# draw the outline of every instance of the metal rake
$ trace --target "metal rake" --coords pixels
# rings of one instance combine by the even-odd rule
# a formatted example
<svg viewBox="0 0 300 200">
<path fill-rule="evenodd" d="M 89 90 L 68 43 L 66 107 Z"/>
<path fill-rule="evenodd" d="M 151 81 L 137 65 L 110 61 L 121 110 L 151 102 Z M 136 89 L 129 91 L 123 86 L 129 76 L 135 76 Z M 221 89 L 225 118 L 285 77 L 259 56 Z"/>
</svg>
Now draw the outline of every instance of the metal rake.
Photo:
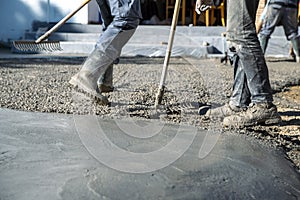
<svg viewBox="0 0 300 200">
<path fill-rule="evenodd" d="M 59 41 L 43 41 L 46 39 L 54 32 L 59 28 L 82 8 L 92 0 L 85 0 L 84 2 L 73 11 L 71 12 L 62 19 L 54 26 L 44 34 L 34 41 L 26 40 L 21 40 L 13 41 L 12 46 L 19 52 L 29 53 L 42 52 L 46 52 L 61 51 L 62 49 Z"/>
</svg>

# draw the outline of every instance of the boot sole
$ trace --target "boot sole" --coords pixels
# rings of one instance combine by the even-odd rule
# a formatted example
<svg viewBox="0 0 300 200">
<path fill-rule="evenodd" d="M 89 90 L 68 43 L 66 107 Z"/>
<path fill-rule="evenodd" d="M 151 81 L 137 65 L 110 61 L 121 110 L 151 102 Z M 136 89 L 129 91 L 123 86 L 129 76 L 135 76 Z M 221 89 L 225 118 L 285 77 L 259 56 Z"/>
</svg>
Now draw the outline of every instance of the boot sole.
<svg viewBox="0 0 300 200">
<path fill-rule="evenodd" d="M 260 125 L 275 125 L 281 123 L 282 121 L 280 116 L 275 116 L 271 118 L 269 118 L 265 120 L 260 121 L 251 123 L 244 123 L 242 122 L 234 124 L 229 125 L 225 124 L 223 124 L 225 128 L 240 128 L 253 126 Z"/>
<path fill-rule="evenodd" d="M 281 123 L 282 121 L 280 116 L 277 116 L 279 117 L 275 117 L 270 119 L 265 120 L 264 124 L 266 125 L 270 125 L 277 124 Z"/>
</svg>

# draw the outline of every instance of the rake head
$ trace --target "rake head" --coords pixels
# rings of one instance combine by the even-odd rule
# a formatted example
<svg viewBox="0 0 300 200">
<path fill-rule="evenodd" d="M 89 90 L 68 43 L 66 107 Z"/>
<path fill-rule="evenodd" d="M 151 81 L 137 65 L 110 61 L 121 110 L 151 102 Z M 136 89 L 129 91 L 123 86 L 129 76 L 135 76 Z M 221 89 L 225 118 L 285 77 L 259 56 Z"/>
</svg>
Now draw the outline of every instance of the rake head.
<svg viewBox="0 0 300 200">
<path fill-rule="evenodd" d="M 13 46 L 17 51 L 27 53 L 31 53 L 46 52 L 61 51 L 62 49 L 59 41 L 45 41 L 38 43 L 37 43 L 34 41 L 13 41 Z"/>
</svg>

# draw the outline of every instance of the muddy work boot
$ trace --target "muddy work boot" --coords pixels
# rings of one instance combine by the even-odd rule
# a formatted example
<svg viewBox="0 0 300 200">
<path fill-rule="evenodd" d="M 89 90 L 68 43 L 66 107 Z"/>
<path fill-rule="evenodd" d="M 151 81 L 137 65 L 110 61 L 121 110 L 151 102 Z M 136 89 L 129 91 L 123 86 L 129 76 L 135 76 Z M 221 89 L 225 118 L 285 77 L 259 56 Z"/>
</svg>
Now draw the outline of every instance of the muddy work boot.
<svg viewBox="0 0 300 200">
<path fill-rule="evenodd" d="M 257 103 L 248 108 L 247 110 L 239 113 L 238 114 L 229 116 L 224 118 L 223 123 L 224 127 L 235 128 L 241 128 L 249 126 L 262 125 L 270 125 L 277 124 L 281 122 L 281 118 L 277 111 L 277 109 L 275 105 L 271 103 Z"/>
<path fill-rule="evenodd" d="M 81 92 L 85 93 L 90 96 L 96 99 L 100 104 L 104 105 L 108 105 L 109 103 L 108 99 L 107 97 L 102 95 L 99 91 L 97 84 L 93 84 L 91 80 L 89 78 L 89 74 L 86 72 L 79 72 L 70 79 L 69 83 L 76 88 Z"/>
<path fill-rule="evenodd" d="M 236 114 L 242 111 L 243 110 L 242 108 L 230 105 L 228 103 L 223 106 L 222 106 L 208 110 L 204 116 L 207 118 L 214 119 L 223 119 L 225 117 Z"/>
<path fill-rule="evenodd" d="M 98 84 L 99 91 L 102 93 L 106 93 L 113 92 L 114 91 L 114 87 L 112 86 L 107 85 L 103 84 Z"/>
<path fill-rule="evenodd" d="M 100 76 L 97 82 L 99 91 L 102 93 L 106 93 L 113 92 L 114 89 L 113 84 L 113 64 L 111 64 L 106 70 L 104 74 Z M 115 60 L 114 63 L 116 62 Z"/>
</svg>

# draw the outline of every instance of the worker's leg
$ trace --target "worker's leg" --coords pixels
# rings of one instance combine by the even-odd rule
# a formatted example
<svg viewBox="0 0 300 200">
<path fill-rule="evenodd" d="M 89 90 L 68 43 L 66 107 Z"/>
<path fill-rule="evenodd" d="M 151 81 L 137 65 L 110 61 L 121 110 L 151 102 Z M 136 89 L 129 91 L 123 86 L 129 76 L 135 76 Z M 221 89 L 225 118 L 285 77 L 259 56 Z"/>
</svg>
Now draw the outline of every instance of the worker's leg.
<svg viewBox="0 0 300 200">
<path fill-rule="evenodd" d="M 298 32 L 298 22 L 297 20 L 298 12 L 297 8 L 285 8 L 285 13 L 286 13 L 283 17 L 282 24 L 284 28 L 285 34 L 288 40 L 290 40 L 292 44 L 295 55 L 296 61 L 299 62 L 300 62 L 300 53 L 299 49 L 300 43 L 300 36 Z"/>
<path fill-rule="evenodd" d="M 240 60 L 236 66 L 236 74 L 234 82 L 233 92 L 231 98 L 231 103 L 237 106 L 241 106 L 241 100 L 243 99 L 244 89 L 248 88 L 250 92 L 252 102 L 272 102 L 272 92 L 269 80 L 268 70 L 256 32 L 255 25 L 255 17 L 258 4 L 258 0 L 229 0 L 228 7 L 230 11 L 228 13 L 227 38 L 232 47 L 236 51 L 235 54 Z"/>
<path fill-rule="evenodd" d="M 268 71 L 264 56 L 256 33 L 255 21 L 256 12 L 259 0 L 228 0 L 228 14 L 227 37 L 231 45 L 231 48 L 235 50 L 235 54 L 239 59 L 239 61 L 235 67 L 236 74 L 235 75 L 232 95 L 230 99 L 230 105 L 242 106 L 244 100 L 248 89 L 250 94 L 251 104 L 245 112 L 241 112 L 224 118 L 223 124 L 226 126 L 243 126 L 254 125 L 258 123 L 270 122 L 275 123 L 280 122 L 280 117 L 277 112 L 276 108 L 272 103 L 273 100 Z"/>
<path fill-rule="evenodd" d="M 295 59 L 297 63 L 300 63 L 300 36 L 296 36 L 298 37 L 291 39 L 291 41 L 295 55 Z"/>
<path fill-rule="evenodd" d="M 259 34 L 259 39 L 261 47 L 263 51 L 264 54 L 266 51 L 269 39 L 271 35 L 274 31 L 276 26 L 281 22 L 284 15 L 284 11 L 283 7 L 271 4 L 270 5 L 269 3 L 268 8 L 263 24 L 261 30 Z"/>
<path fill-rule="evenodd" d="M 139 23 L 139 18 L 132 16 L 138 16 L 132 11 L 130 6 L 136 6 L 135 4 L 129 5 L 128 2 L 123 5 L 120 5 L 117 0 L 112 0 L 114 1 L 109 1 L 111 12 L 114 17 L 113 20 L 103 33 L 100 36 L 94 50 L 92 52 L 84 63 L 81 69 L 72 79 L 71 83 L 74 85 L 79 87 L 89 93 L 99 92 L 97 82 L 100 77 L 104 75 L 111 64 L 118 58 L 121 53 L 122 48 L 128 41 L 130 39 Z"/>
</svg>

